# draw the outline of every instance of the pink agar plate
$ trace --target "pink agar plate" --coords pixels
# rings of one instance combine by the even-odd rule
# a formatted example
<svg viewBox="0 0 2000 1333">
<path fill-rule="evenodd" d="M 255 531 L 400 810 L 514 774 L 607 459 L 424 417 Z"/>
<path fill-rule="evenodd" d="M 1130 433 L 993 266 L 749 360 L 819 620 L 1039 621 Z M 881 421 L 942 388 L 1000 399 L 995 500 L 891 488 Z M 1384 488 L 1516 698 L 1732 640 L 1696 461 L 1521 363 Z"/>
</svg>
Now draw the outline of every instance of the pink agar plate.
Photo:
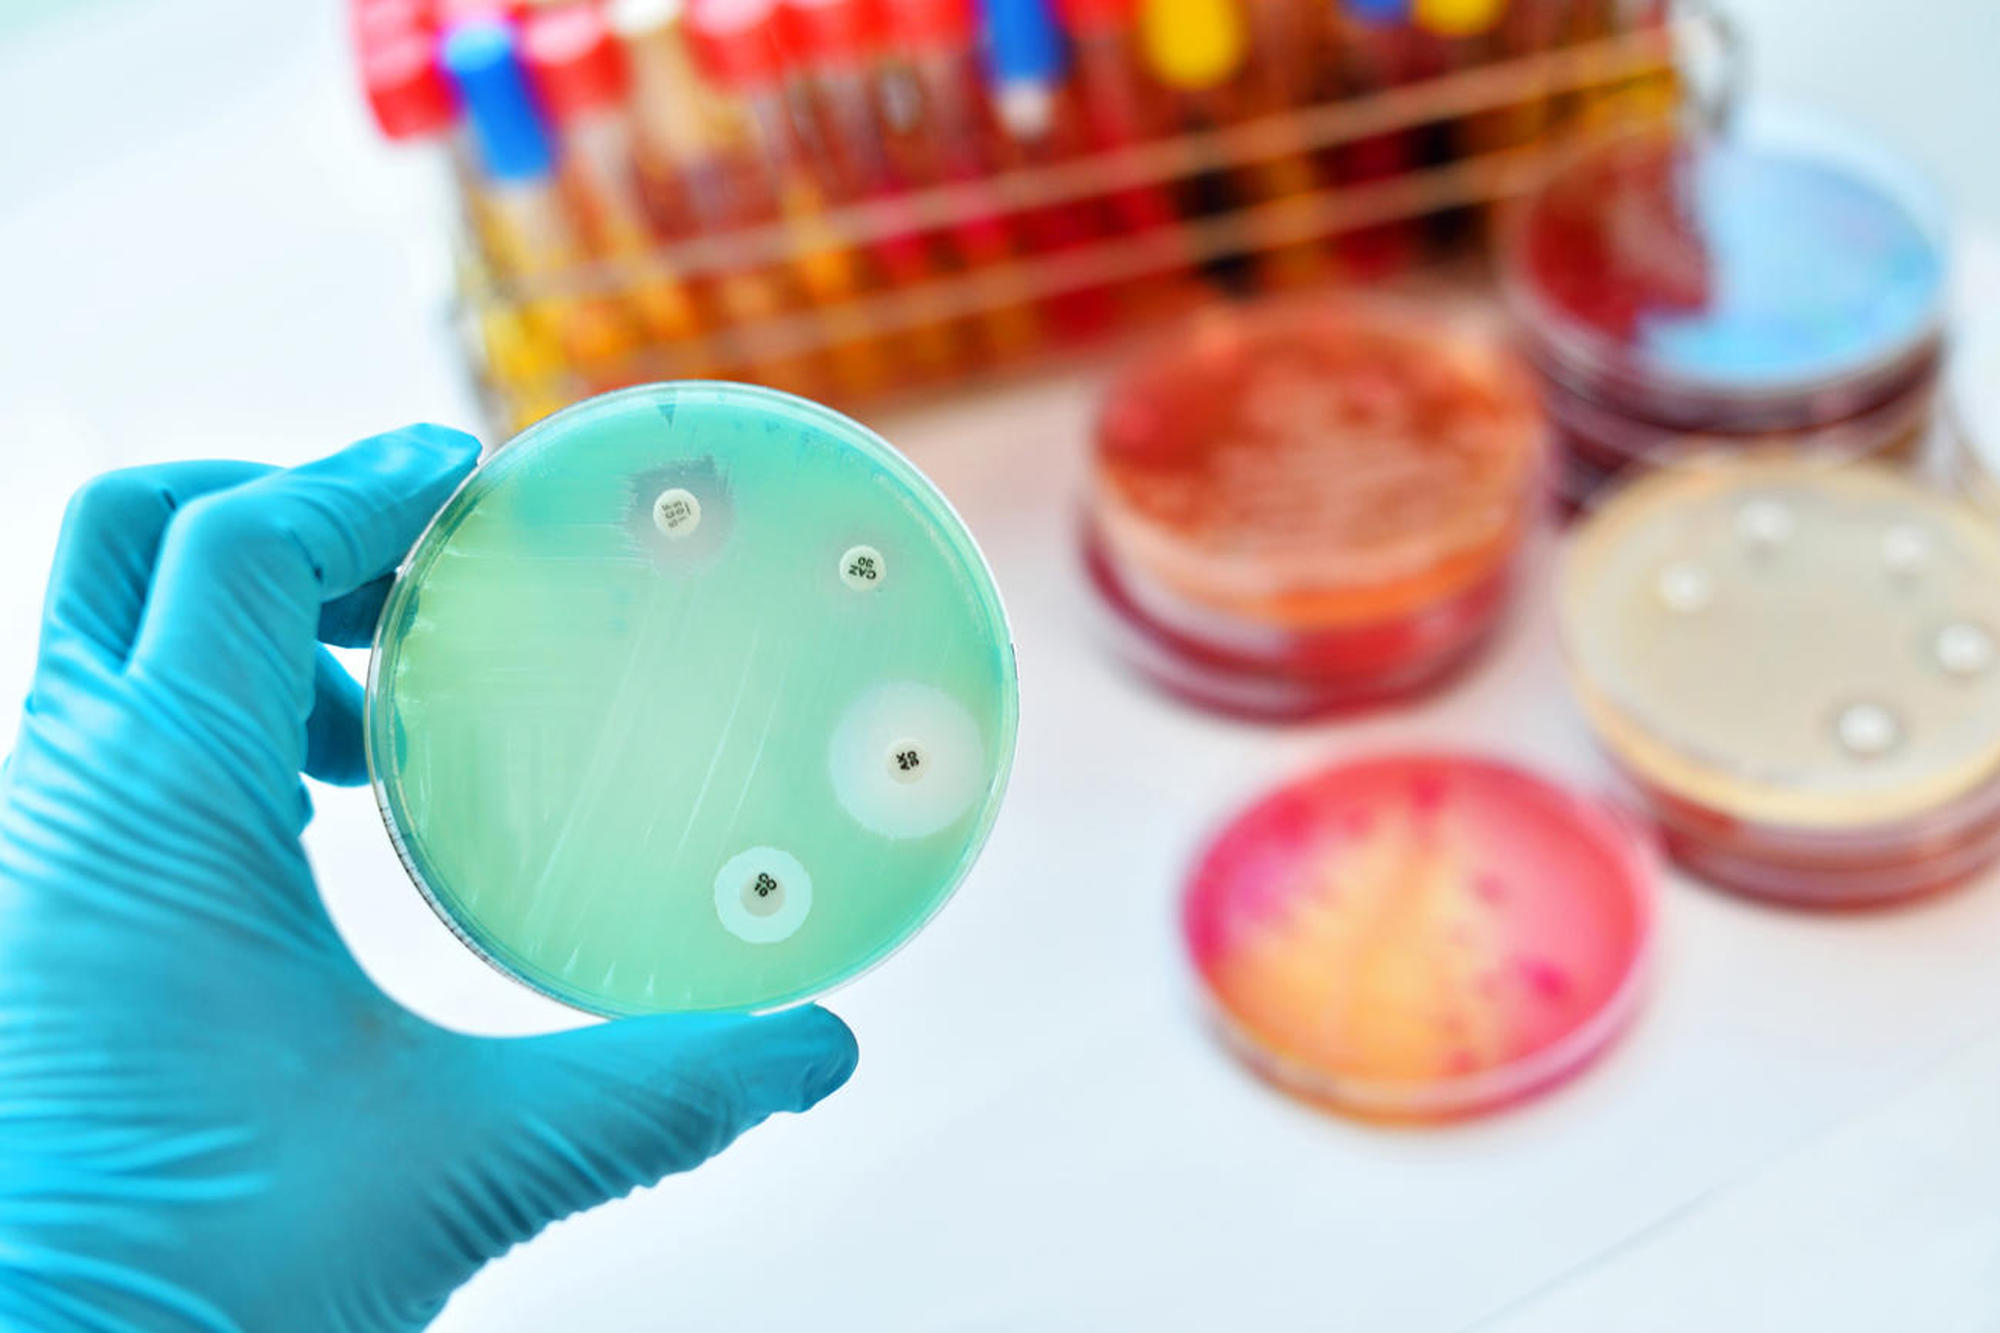
<svg viewBox="0 0 2000 1333">
<path fill-rule="evenodd" d="M 1342 764 L 1275 790 L 1244 811 L 1213 841 L 1194 872 L 1183 903 L 1187 944 L 1228 1037 L 1256 1069 L 1298 1093 L 1354 1113 L 1389 1118 L 1443 1118 L 1490 1109 L 1537 1092 L 1580 1070 L 1618 1034 L 1637 1008 L 1654 936 L 1654 860 L 1649 844 L 1615 812 L 1506 764 L 1470 757 L 1398 754 Z"/>
</svg>

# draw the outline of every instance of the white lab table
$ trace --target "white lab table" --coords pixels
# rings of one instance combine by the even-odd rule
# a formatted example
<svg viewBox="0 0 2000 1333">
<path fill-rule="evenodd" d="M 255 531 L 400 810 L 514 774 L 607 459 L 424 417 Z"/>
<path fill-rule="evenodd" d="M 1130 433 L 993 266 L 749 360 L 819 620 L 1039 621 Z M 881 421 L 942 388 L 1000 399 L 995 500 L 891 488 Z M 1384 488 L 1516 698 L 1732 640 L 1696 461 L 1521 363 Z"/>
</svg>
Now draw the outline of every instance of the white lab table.
<svg viewBox="0 0 2000 1333">
<path fill-rule="evenodd" d="M 859 1032 L 863 1061 L 852 1085 L 810 1116 L 768 1124 L 705 1169 L 558 1226 L 484 1272 L 454 1301 L 438 1327 L 489 1333 L 558 1329 L 1085 1330 L 1595 1328 L 1987 1326 L 2000 1292 L 2000 878 L 1901 911 L 1825 917 L 1761 908 L 1670 877 L 1652 1000 L 1629 1037 L 1579 1080 L 1511 1113 L 1439 1130 L 1369 1128 L 1304 1108 L 1245 1074 L 1202 1028 L 1174 925 L 1178 878 L 1202 837 L 1244 796 L 1317 760 L 1403 743 L 1502 753 L 1586 787 L 1605 780 L 1564 691 L 1540 576 L 1489 658 L 1439 698 L 1346 722 L 1276 730 L 1200 716 L 1134 685 L 1100 650 L 1070 541 L 1078 455 L 1096 384 L 1083 373 L 874 420 L 953 497 L 989 554 L 1014 618 L 1024 690 L 1014 789 L 986 854 L 949 909 L 901 954 L 829 1001 Z M 419 202 L 370 136 L 346 87 L 337 8 L 191 0 L 177 9 L 106 3 L 0 57 L 0 110 L 10 125 L 83 70 L 122 96 L 68 124 L 68 150 L 11 149 L 0 231 L 9 319 L 0 323 L 0 674 L 16 698 L 28 675 L 40 581 L 64 496 L 83 477 L 117 463 L 202 453 L 296 460 L 404 418 L 473 421 L 438 315 L 439 281 Z M 337 924 L 380 984 L 419 1012 L 471 1030 L 526 1033 L 575 1020 L 475 961 L 408 886 L 366 792 L 321 792 L 309 842 Z M 2000 249 L 1973 246 L 1967 290 L 2000 296 Z M 215 47 L 229 32 L 256 60 Z"/>
</svg>

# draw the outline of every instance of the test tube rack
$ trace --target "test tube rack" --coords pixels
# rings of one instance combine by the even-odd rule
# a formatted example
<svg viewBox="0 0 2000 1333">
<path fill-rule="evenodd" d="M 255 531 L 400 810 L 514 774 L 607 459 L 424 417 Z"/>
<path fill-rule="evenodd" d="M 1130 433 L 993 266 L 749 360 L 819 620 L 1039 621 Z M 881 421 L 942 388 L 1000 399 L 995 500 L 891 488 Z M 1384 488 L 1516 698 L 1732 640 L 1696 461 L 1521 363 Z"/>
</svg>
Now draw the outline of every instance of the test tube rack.
<svg viewBox="0 0 2000 1333">
<path fill-rule="evenodd" d="M 819 242 L 860 250 L 901 234 L 941 234 L 976 221 L 1018 227 L 1037 210 L 1095 206 L 1115 220 L 1109 201 L 1121 191 L 1162 190 L 1188 198 L 1202 181 L 1237 176 L 1288 156 L 1315 164 L 1316 187 L 1210 211 L 1182 210 L 1170 225 L 1124 230 L 1113 224 L 1085 243 L 1036 252 L 910 284 L 858 291 L 853 298 L 732 321 L 712 319 L 700 335 L 668 343 L 635 341 L 595 366 L 550 349 L 549 313 L 579 302 L 618 303 L 639 282 L 664 270 L 692 285 L 729 270 L 800 263 L 797 230 L 783 221 L 663 244 L 639 261 L 600 259 L 530 276 L 501 271 L 468 224 L 457 235 L 453 319 L 484 410 L 496 431 L 511 433 L 572 401 L 630 383 L 701 377 L 775 383 L 851 409 L 1066 363 L 1160 321 L 1162 292 L 1179 291 L 1196 303 L 1244 296 L 1270 286 L 1259 257 L 1310 250 L 1326 258 L 1309 281 L 1331 285 L 1384 278 L 1380 264 L 1348 262 L 1342 239 L 1401 231 L 1404 268 L 1479 253 L 1491 207 L 1533 185 L 1577 138 L 1626 124 L 1681 115 L 1719 122 L 1733 107 L 1742 76 L 1741 43 L 1733 26 L 1704 0 L 1678 0 L 1659 22 L 1523 56 L 1486 59 L 1412 82 L 1019 170 L 829 209 L 816 219 Z M 1003 308 L 1031 310 L 1081 293 L 1102 297 L 1109 316 L 1084 336 L 1037 337 L 1013 346 L 916 359 L 898 353 L 912 339 L 950 336 Z M 763 367 L 801 364 L 861 339 L 887 352 L 895 373 L 870 382 L 774 380 Z M 1399 169 L 1365 179 L 1345 179 L 1327 166 L 1346 147 L 1399 137 L 1418 146 Z"/>
</svg>

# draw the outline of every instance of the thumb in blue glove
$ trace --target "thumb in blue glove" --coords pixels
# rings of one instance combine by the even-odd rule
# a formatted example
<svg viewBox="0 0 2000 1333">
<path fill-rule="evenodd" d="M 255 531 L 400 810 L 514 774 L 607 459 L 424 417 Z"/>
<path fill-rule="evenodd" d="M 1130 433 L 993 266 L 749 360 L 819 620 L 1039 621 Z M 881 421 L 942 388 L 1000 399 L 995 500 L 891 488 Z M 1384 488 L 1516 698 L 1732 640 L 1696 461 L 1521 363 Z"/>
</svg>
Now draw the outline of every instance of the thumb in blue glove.
<svg viewBox="0 0 2000 1333">
<path fill-rule="evenodd" d="M 19 739 L 0 782 L 0 1325 L 100 1330 L 397 1330 L 421 1327 L 480 1265 L 559 1218 L 699 1164 L 775 1111 L 803 1111 L 846 1081 L 857 1055 L 846 1026 L 816 1006 L 765 1017 L 657 1017 L 511 1041 L 450 1033 L 400 1009 L 368 980 L 331 927 L 299 839 L 311 812 L 300 773 L 344 784 L 365 781 L 361 689 L 321 643 L 364 643 L 400 557 L 475 462 L 477 443 L 456 431 L 416 426 L 285 472 L 242 463 L 176 463 L 107 475 L 80 492 L 67 515 L 49 589 L 39 661 Z"/>
</svg>

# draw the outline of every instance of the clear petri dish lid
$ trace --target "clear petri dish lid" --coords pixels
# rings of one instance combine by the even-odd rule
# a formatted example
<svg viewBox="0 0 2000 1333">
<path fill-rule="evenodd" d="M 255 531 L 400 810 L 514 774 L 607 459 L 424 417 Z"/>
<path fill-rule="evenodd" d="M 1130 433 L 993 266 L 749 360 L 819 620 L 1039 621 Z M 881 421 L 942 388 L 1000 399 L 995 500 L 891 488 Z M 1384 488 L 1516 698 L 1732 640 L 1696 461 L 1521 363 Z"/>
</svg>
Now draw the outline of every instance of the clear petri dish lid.
<svg viewBox="0 0 2000 1333">
<path fill-rule="evenodd" d="M 1809 460 L 1755 453 L 1720 455 L 1642 477 L 1606 497 L 1571 531 L 1559 576 L 1557 615 L 1576 693 L 1601 743 L 1626 772 L 1675 801 L 1735 823 L 1799 831 L 1821 845 L 1840 837 L 1854 851 L 1950 810 L 1967 813 L 2000 776 L 2000 534 L 1956 500 L 1876 465 L 1820 466 Z"/>
<path fill-rule="evenodd" d="M 1476 322 L 1439 319 L 1378 298 L 1346 298 L 1211 311 L 1189 323 L 1127 369 L 1106 396 L 1097 426 L 1089 499 L 1092 525 L 1113 555 L 1182 599 L 1254 621 L 1301 627 L 1394 616 L 1487 575 L 1516 546 L 1539 488 L 1547 434 L 1528 377 L 1504 343 Z"/>
<path fill-rule="evenodd" d="M 1226 1035 L 1254 1068 L 1306 1097 L 1358 1114 L 1394 1118 L 1455 1117 L 1517 1101 L 1576 1072 L 1617 1035 L 1639 1005 L 1654 938 L 1655 865 L 1650 843 L 1612 809 L 1507 764 L 1473 756 L 1413 752 L 1347 761 L 1277 788 L 1237 815 L 1207 847 L 1185 889 L 1182 924 L 1194 965 Z"/>
<path fill-rule="evenodd" d="M 550 996 L 597 1014 L 758 1009 L 793 1003 L 855 976 L 905 941 L 940 907 L 975 859 L 997 812 L 1014 746 L 1017 686 L 1009 631 L 992 578 L 964 525 L 919 472 L 884 442 L 848 418 L 782 393 L 730 383 L 681 383 L 636 388 L 579 403 L 537 424 L 486 460 L 414 547 L 382 614 L 370 676 L 367 731 L 371 772 L 385 821 L 412 878 L 447 924 L 497 967 Z"/>
<path fill-rule="evenodd" d="M 1830 420 L 1868 407 L 1904 379 L 1932 373 L 1945 315 L 1948 246 L 1940 208 L 1915 171 L 1862 138 L 1796 114 L 1763 110 L 1719 132 L 1668 123 L 1588 142 L 1508 212 L 1501 243 L 1503 290 L 1536 360 L 1554 377 L 1669 420 L 1729 429 Z"/>
</svg>

